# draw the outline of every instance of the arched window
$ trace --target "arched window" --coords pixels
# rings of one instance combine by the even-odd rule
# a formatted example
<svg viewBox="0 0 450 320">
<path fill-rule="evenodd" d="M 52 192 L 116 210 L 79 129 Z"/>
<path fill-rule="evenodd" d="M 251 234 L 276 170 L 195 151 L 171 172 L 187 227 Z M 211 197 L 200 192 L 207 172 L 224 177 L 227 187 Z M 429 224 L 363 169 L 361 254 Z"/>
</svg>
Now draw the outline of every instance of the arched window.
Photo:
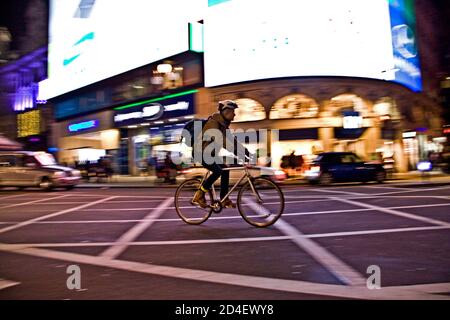
<svg viewBox="0 0 450 320">
<path fill-rule="evenodd" d="M 354 94 L 343 94 L 335 97 L 331 99 L 329 107 L 337 114 L 343 111 L 352 111 L 359 112 L 360 116 L 367 116 L 369 112 L 368 106 L 364 100 L 360 97 Z"/>
<path fill-rule="evenodd" d="M 396 105 L 395 100 L 389 97 L 384 97 L 380 99 L 379 99 L 374 105 L 373 109 L 376 114 L 380 116 L 387 116 L 392 120 L 397 120 L 401 119 L 401 114 Z"/>
<path fill-rule="evenodd" d="M 246 98 L 241 98 L 236 100 L 235 100 L 239 107 L 235 111 L 236 115 L 233 122 L 242 122 L 253 121 L 264 120 L 266 117 L 266 113 L 264 108 L 262 104 L 252 99 Z"/>
<path fill-rule="evenodd" d="M 319 109 L 318 105 L 315 100 L 305 95 L 299 94 L 294 94 L 283 97 L 275 102 L 275 104 L 271 108 L 269 118 L 272 119 L 304 118 L 308 118 L 317 117 Z"/>
</svg>

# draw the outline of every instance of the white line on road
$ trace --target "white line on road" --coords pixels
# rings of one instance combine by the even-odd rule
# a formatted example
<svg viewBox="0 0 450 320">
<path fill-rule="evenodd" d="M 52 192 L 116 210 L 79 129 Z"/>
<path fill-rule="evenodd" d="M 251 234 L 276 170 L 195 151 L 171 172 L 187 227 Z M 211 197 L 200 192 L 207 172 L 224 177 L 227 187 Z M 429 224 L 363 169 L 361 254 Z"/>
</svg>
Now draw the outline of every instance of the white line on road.
<svg viewBox="0 0 450 320">
<path fill-rule="evenodd" d="M 165 198 L 163 199 L 156 199 L 138 200 L 119 200 L 111 201 L 108 203 L 138 203 L 155 202 L 160 202 L 164 200 Z"/>
<path fill-rule="evenodd" d="M 312 234 L 306 236 L 309 238 L 319 238 L 332 237 L 355 236 L 361 235 L 380 234 L 388 233 L 409 232 L 422 231 L 443 230 L 450 229 L 450 227 L 442 226 L 432 226 L 428 227 L 421 227 L 399 228 L 390 229 L 368 230 L 357 231 L 341 232 L 328 233 L 316 234 Z"/>
<path fill-rule="evenodd" d="M 0 279 L 0 290 L 2 290 L 10 287 L 15 286 L 20 284 L 20 282 L 15 282 L 3 279 Z"/>
<path fill-rule="evenodd" d="M 341 260 L 313 241 L 305 237 L 305 235 L 293 226 L 281 219 L 279 219 L 273 226 L 282 232 L 282 233 L 291 238 L 294 243 L 308 254 L 342 282 L 352 286 L 363 286 L 367 281 L 355 270 L 346 264 Z M 268 216 L 271 215 L 266 208 L 246 198 L 244 201 L 246 205 L 251 206 L 254 212 Z"/>
<path fill-rule="evenodd" d="M 426 284 L 414 285 L 394 287 L 389 287 L 392 288 L 408 288 L 408 290 L 416 290 L 420 292 L 433 293 L 447 293 L 447 295 L 450 291 L 450 283 L 434 283 L 432 284 Z"/>
<path fill-rule="evenodd" d="M 386 208 L 365 203 L 358 202 L 346 199 L 333 198 L 338 201 L 356 206 L 374 210 L 383 212 L 388 214 L 419 221 L 431 224 L 450 227 L 450 223 L 434 219 L 429 218 L 408 213 L 403 212 L 396 210 Z"/>
<path fill-rule="evenodd" d="M 114 223 L 136 223 L 142 221 L 148 221 L 153 220 L 159 222 L 181 222 L 180 218 L 157 218 L 155 219 L 122 219 L 76 220 L 62 220 L 58 221 L 56 220 L 36 222 L 35 224 L 91 224 Z M 368 208 L 359 208 L 357 209 L 329 210 L 323 211 L 291 212 L 293 213 L 283 213 L 283 217 L 288 216 L 297 216 L 320 215 L 325 214 L 348 213 L 357 213 L 371 211 L 375 210 Z M 437 207 L 450 206 L 450 202 L 448 203 L 421 205 L 404 206 L 386 207 L 386 209 L 411 209 L 418 208 Z M 219 216 L 214 216 L 209 218 L 208 220 L 218 220 L 241 219 L 243 218 L 239 215 L 232 216 L 223 215 Z M 0 224 L 16 224 L 21 222 L 19 221 L 10 221 L 6 222 L 0 222 Z M 139 211 L 150 208 L 138 208 Z M 91 211 L 89 209 L 79 211 Z M 37 211 L 41 212 L 43 210 L 33 210 Z"/>
<path fill-rule="evenodd" d="M 370 195 L 363 193 L 351 192 L 339 190 L 320 189 L 319 189 L 311 189 L 312 191 L 319 192 L 330 192 L 334 193 L 350 195 L 363 196 L 370 196 Z"/>
<path fill-rule="evenodd" d="M 416 192 L 417 193 L 425 191 L 432 191 L 449 189 L 450 187 L 440 187 L 438 188 L 428 188 L 422 189 L 424 188 L 420 188 L 413 190 L 410 189 L 412 188 L 402 188 L 403 191 L 389 192 L 373 194 L 375 196 L 381 196 L 393 194 L 404 193 L 412 193 Z"/>
<path fill-rule="evenodd" d="M 59 196 L 50 198 L 46 198 L 32 201 L 27 202 L 19 203 L 12 204 L 0 207 L 0 209 L 4 209 L 14 207 L 26 205 L 40 203 L 38 202 L 43 202 L 48 201 L 65 197 L 67 197 L 67 195 L 61 195 Z"/>
<path fill-rule="evenodd" d="M 54 205 L 67 205 L 80 204 L 84 204 L 88 202 L 84 201 L 67 201 L 65 202 L 58 202 L 42 203 L 44 202 L 36 203 L 33 204 L 37 205 L 45 205 L 49 206 Z M 48 200 L 47 198 L 46 200 Z"/>
<path fill-rule="evenodd" d="M 34 223 L 39 221 L 54 217 L 67 213 L 75 211 L 94 205 L 105 202 L 116 197 L 112 196 L 111 197 L 105 198 L 79 206 L 73 208 L 67 209 L 46 215 L 42 216 L 29 220 L 1 229 L 0 230 L 0 234 L 3 233 L 23 227 Z"/>
<path fill-rule="evenodd" d="M 27 195 L 26 193 L 22 193 L 22 194 L 11 195 L 11 196 L 0 197 L 0 200 L 9 199 L 18 197 L 22 196 Z"/>
<path fill-rule="evenodd" d="M 340 259 L 329 252 L 327 250 L 308 238 L 294 227 L 280 219 L 273 225 L 286 235 L 292 238 L 291 240 L 310 255 L 318 262 L 341 281 L 346 284 L 353 286 L 364 286 L 367 280 L 363 277 L 355 270 L 346 264 Z"/>
<path fill-rule="evenodd" d="M 101 255 L 101 256 L 109 259 L 113 259 L 120 255 L 127 247 L 126 243 L 134 241 L 138 237 L 148 228 L 154 223 L 155 219 L 162 215 L 170 204 L 174 201 L 172 196 L 164 201 L 153 211 L 148 214 L 144 219 L 150 219 L 148 220 L 139 222 L 138 224 L 133 227 L 119 238 L 114 245 L 105 250 Z"/>
<path fill-rule="evenodd" d="M 450 297 L 442 295 L 434 295 L 427 292 L 420 292 L 417 287 L 413 290 L 408 290 L 408 286 L 398 287 L 393 288 L 387 287 L 377 290 L 369 290 L 366 286 L 358 287 L 349 287 L 340 285 L 320 284 L 303 281 L 234 274 L 159 265 L 119 260 L 93 256 L 42 249 L 30 248 L 6 248 L 0 244 L 0 250 L 13 253 L 64 261 L 81 264 L 85 264 L 133 272 L 183 279 L 191 281 L 197 281 L 243 287 L 289 292 L 356 299 L 440 299 L 449 300 Z"/>
<path fill-rule="evenodd" d="M 254 237 L 232 238 L 199 239 L 187 240 L 146 241 L 142 241 L 123 243 L 124 245 L 131 246 L 162 246 L 196 244 L 236 243 L 241 242 L 277 241 L 287 240 L 291 240 L 298 236 L 274 236 Z M 450 229 L 450 227 L 436 226 L 432 226 L 430 227 L 420 227 L 400 228 L 390 229 L 368 230 L 341 232 L 310 234 L 304 234 L 303 237 L 311 239 L 316 238 L 345 237 L 350 236 L 368 235 L 394 233 L 411 232 L 426 231 L 445 230 Z M 50 248 L 67 247 L 96 247 L 111 246 L 117 243 L 115 242 L 77 242 L 73 243 L 30 243 L 8 244 L 0 244 L 0 250 L 7 250 L 36 247 L 46 247 Z"/>
</svg>

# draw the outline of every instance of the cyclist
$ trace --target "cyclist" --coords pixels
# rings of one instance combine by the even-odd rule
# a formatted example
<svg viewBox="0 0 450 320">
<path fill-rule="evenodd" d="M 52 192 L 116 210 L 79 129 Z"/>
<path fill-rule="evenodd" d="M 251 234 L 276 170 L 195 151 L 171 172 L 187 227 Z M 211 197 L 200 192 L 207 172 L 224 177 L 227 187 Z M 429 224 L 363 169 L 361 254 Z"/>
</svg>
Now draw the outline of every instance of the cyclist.
<svg viewBox="0 0 450 320">
<path fill-rule="evenodd" d="M 222 136 L 222 144 L 217 146 L 217 150 L 224 148 L 231 152 L 237 157 L 245 161 L 251 159 L 251 154 L 242 144 L 238 142 L 235 136 L 232 137 L 234 141 L 230 141 L 226 133 L 235 116 L 235 110 L 238 106 L 237 103 L 231 100 L 226 100 L 218 102 L 218 111 L 208 118 L 207 122 L 203 126 L 202 132 L 205 137 L 209 138 L 216 144 L 220 142 L 213 140 L 213 136 L 208 136 L 208 130 L 213 129 L 219 130 Z M 215 161 L 211 164 L 205 163 L 203 155 L 202 158 L 202 165 L 212 172 L 196 192 L 191 202 L 193 205 L 197 205 L 205 209 L 208 205 L 205 198 L 205 193 L 208 192 L 216 180 L 221 177 L 220 199 L 222 199 L 227 195 L 229 187 L 229 170 L 222 170 L 227 167 L 227 166 L 221 158 L 213 152 L 212 156 Z M 234 208 L 235 204 L 227 197 L 222 203 L 224 208 Z M 207 140 L 202 142 L 201 146 L 202 156 L 206 147 L 211 143 Z"/>
</svg>

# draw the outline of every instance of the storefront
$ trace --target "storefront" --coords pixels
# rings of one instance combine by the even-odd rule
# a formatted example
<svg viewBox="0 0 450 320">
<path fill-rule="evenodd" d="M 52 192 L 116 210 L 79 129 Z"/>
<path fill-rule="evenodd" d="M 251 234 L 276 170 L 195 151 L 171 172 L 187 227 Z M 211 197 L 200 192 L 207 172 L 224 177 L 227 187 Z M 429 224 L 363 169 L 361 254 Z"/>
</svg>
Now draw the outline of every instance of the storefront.
<svg viewBox="0 0 450 320">
<path fill-rule="evenodd" d="M 58 161 L 65 164 L 72 165 L 80 164 L 88 162 L 96 162 L 101 158 L 110 154 L 114 159 L 119 148 L 119 130 L 114 127 L 112 121 L 112 111 L 109 110 L 85 116 L 64 121 L 58 123 L 56 132 L 60 138 L 58 140 Z"/>
<path fill-rule="evenodd" d="M 306 162 L 311 161 L 319 152 L 348 151 L 356 153 L 366 160 L 390 161 L 394 163 L 396 172 L 404 172 L 412 169 L 420 155 L 410 155 L 411 150 L 416 147 L 402 137 L 405 128 L 427 126 L 427 133 L 428 149 L 432 146 L 436 146 L 436 137 L 440 136 L 439 106 L 404 87 L 390 82 L 368 79 L 357 79 L 337 77 L 318 77 L 263 80 L 211 88 L 211 106 L 224 99 L 235 99 L 240 107 L 231 129 L 268 129 L 270 138 L 266 144 L 267 152 L 271 157 L 271 166 L 278 168 L 282 157 L 291 154 L 302 155 Z"/>
<path fill-rule="evenodd" d="M 154 165 L 154 162 L 163 161 L 167 156 L 172 157 L 176 157 L 188 155 L 189 151 L 185 145 L 180 143 L 181 133 L 186 122 L 194 118 L 196 98 L 199 90 L 191 90 L 185 92 L 117 107 L 114 110 L 113 120 L 114 126 L 120 130 L 120 146 L 118 152 L 119 173 L 124 174 L 130 174 L 135 175 L 148 174 L 148 167 Z"/>
</svg>

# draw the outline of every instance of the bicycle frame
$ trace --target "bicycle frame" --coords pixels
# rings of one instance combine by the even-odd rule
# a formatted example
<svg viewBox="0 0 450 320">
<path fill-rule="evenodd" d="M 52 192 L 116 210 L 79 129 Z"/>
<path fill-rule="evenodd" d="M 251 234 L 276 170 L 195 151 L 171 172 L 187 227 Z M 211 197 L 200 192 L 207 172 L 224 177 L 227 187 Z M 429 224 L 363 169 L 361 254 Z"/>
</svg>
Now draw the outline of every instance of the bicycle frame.
<svg viewBox="0 0 450 320">
<path fill-rule="evenodd" d="M 220 203 L 222 204 L 225 199 L 229 197 L 230 194 L 234 192 L 234 191 L 245 178 L 249 183 L 253 193 L 256 197 L 258 201 L 259 202 L 263 202 L 261 198 L 254 187 L 251 174 L 249 173 L 249 169 L 251 168 L 255 168 L 257 167 L 241 166 L 239 167 L 235 167 L 223 168 L 223 170 L 229 170 L 227 171 L 238 170 L 244 170 L 243 174 L 239 179 L 222 199 L 219 199 Z M 214 184 L 213 184 L 211 189 L 213 197 L 213 201 L 217 200 Z M 203 183 L 211 173 L 208 169 L 201 182 L 201 186 Z"/>
</svg>

